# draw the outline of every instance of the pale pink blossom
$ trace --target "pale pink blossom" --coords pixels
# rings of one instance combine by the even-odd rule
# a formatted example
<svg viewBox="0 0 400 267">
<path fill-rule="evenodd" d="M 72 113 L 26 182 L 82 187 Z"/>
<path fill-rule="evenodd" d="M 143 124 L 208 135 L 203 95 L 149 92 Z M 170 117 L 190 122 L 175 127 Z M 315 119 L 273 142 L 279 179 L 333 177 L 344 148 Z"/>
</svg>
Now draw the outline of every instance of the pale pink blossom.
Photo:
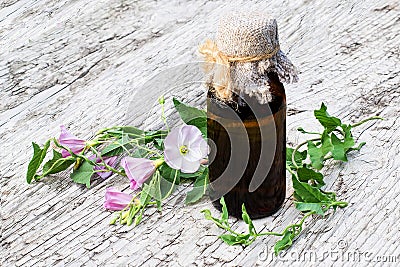
<svg viewBox="0 0 400 267">
<path fill-rule="evenodd" d="M 190 125 L 185 125 L 178 128 L 173 129 L 164 140 L 164 153 L 165 161 L 171 168 L 180 170 L 184 173 L 192 173 L 196 172 L 199 168 L 202 161 L 208 154 L 209 148 L 207 143 L 202 136 L 200 131 L 197 127 Z"/>
<path fill-rule="evenodd" d="M 163 160 L 161 159 L 154 161 L 149 159 L 143 158 L 124 157 L 121 161 L 120 166 L 124 168 L 125 172 L 131 183 L 131 189 L 135 190 L 141 187 L 145 181 L 147 181 L 153 174 L 158 166 L 162 164 Z"/>
</svg>

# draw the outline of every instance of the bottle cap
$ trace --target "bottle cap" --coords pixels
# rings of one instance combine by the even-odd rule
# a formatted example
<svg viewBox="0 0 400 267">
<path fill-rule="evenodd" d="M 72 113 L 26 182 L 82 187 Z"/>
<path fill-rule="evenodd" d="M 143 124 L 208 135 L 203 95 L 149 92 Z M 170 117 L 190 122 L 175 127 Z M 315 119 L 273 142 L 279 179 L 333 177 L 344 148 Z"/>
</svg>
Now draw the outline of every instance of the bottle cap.
<svg viewBox="0 0 400 267">
<path fill-rule="evenodd" d="M 256 96 L 260 103 L 268 102 L 270 97 L 267 72 L 275 72 L 278 76 L 280 81 L 288 83 L 297 82 L 298 78 L 296 69 L 292 63 L 281 50 L 279 44 L 277 21 L 269 15 L 256 12 L 231 12 L 221 17 L 219 23 L 216 39 L 215 41 L 207 40 L 204 44 L 199 47 L 199 51 L 205 58 L 208 63 L 217 63 L 207 69 L 210 75 L 209 79 L 216 91 L 217 96 L 225 100 L 229 100 L 231 96 L 232 91 L 239 94 L 245 93 L 251 96 Z"/>
</svg>

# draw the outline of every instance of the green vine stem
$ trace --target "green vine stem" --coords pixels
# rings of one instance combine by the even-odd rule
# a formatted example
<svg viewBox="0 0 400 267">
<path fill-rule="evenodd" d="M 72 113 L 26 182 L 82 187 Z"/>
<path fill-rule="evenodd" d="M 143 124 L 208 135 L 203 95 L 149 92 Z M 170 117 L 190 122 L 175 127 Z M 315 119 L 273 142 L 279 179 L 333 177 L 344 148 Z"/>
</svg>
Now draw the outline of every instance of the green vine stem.
<svg viewBox="0 0 400 267">
<path fill-rule="evenodd" d="M 352 126 L 353 128 L 361 125 L 369 121 L 374 120 L 384 120 L 384 118 L 377 116 L 372 116 L 372 117 L 365 119 L 359 122 L 352 125 L 351 124 L 351 128 Z"/>
<path fill-rule="evenodd" d="M 176 180 L 178 175 L 178 171 L 176 170 L 175 172 L 174 179 L 172 183 L 171 187 L 167 193 L 161 200 L 162 201 L 168 198 L 172 193 L 175 186 Z M 158 169 L 157 172 L 159 172 Z"/>
</svg>

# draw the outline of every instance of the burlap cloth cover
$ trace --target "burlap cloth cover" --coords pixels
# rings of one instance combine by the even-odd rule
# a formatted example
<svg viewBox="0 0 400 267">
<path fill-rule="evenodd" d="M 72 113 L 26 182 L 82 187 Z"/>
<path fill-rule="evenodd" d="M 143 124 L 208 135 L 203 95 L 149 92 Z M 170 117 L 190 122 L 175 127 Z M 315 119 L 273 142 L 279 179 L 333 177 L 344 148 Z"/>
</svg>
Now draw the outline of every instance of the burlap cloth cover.
<svg viewBox="0 0 400 267">
<path fill-rule="evenodd" d="M 232 91 L 240 95 L 244 93 L 251 96 L 255 96 L 260 103 L 265 103 L 271 100 L 269 90 L 267 72 L 276 72 L 281 82 L 291 83 L 298 81 L 297 71 L 291 62 L 280 49 L 279 42 L 277 24 L 276 20 L 268 15 L 254 12 L 249 13 L 237 12 L 232 12 L 221 17 L 219 23 L 216 41 L 207 40 L 204 44 L 199 47 L 199 51 L 208 63 L 206 69 L 208 76 L 208 82 L 215 91 L 216 94 L 220 99 L 229 101 L 232 95 Z"/>
</svg>

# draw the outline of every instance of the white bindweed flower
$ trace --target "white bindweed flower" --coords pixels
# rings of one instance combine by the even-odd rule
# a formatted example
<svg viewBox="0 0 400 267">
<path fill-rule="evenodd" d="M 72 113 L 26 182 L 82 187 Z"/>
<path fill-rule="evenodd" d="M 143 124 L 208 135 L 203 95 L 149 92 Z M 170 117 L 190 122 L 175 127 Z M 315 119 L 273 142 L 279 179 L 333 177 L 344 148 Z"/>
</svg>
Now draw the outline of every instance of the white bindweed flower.
<svg viewBox="0 0 400 267">
<path fill-rule="evenodd" d="M 208 155 L 209 149 L 207 142 L 204 139 L 200 131 L 197 127 L 189 125 L 185 125 L 178 128 L 173 129 L 164 140 L 164 153 L 165 161 L 171 168 L 180 170 L 184 173 L 193 173 L 197 171 L 200 166 L 200 162 Z"/>
</svg>

